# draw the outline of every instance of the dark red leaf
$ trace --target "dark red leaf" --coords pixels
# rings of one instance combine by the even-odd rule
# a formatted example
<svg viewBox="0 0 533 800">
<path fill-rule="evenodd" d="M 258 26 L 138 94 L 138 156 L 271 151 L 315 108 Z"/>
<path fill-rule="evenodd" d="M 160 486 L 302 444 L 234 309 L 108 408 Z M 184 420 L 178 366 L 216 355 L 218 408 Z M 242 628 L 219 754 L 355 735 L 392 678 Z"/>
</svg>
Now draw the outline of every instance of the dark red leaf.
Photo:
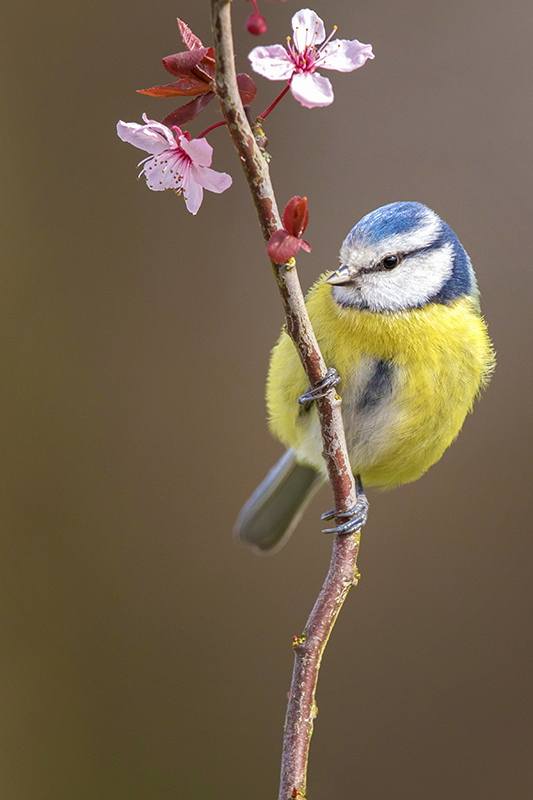
<svg viewBox="0 0 533 800">
<path fill-rule="evenodd" d="M 280 229 L 272 234 L 267 245 L 267 252 L 270 258 L 276 263 L 284 263 L 296 255 L 301 245 L 301 241 L 284 230 Z"/>
<path fill-rule="evenodd" d="M 206 55 L 209 49 L 204 47 L 182 52 L 168 56 L 162 59 L 162 63 L 167 71 L 176 76 L 181 76 L 188 75 L 192 69 L 198 65 Z"/>
<path fill-rule="evenodd" d="M 156 97 L 195 96 L 211 92 L 210 84 L 191 75 L 188 77 L 167 85 L 155 86 L 145 90 L 136 90 L 140 93 Z"/>
<path fill-rule="evenodd" d="M 191 50 L 204 47 L 200 39 L 194 35 L 187 25 L 181 20 L 177 17 L 177 21 L 179 28 L 181 37 L 184 44 L 188 50 Z"/>
<path fill-rule="evenodd" d="M 213 80 L 215 73 L 215 65 L 214 52 L 213 48 L 208 48 L 206 56 L 205 56 L 194 70 L 195 74 L 202 74 L 206 76 L 208 80 Z"/>
<path fill-rule="evenodd" d="M 257 93 L 257 88 L 252 78 L 247 73 L 241 73 L 237 75 L 237 83 L 241 100 L 244 106 L 249 105 L 254 100 Z"/>
<path fill-rule="evenodd" d="M 170 128 L 175 124 L 180 127 L 195 118 L 211 100 L 215 97 L 214 93 L 210 92 L 199 96 L 167 115 L 162 121 L 163 124 Z"/>
<path fill-rule="evenodd" d="M 307 206 L 307 197 L 294 196 L 287 204 L 283 213 L 283 225 L 286 231 L 297 237 L 301 237 L 307 226 L 309 219 L 309 214 Z"/>
<path fill-rule="evenodd" d="M 209 47 L 207 53 L 205 57 L 205 62 L 212 63 L 213 67 L 215 66 L 214 48 L 213 47 Z"/>
</svg>

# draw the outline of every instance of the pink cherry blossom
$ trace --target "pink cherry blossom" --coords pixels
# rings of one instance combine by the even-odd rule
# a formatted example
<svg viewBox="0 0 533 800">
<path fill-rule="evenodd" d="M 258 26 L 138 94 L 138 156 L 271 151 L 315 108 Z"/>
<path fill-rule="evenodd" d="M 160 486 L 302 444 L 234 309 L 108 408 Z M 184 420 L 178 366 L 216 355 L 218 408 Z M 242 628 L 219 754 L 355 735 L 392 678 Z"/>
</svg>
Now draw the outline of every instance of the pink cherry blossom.
<svg viewBox="0 0 533 800">
<path fill-rule="evenodd" d="M 306 108 L 330 105 L 334 99 L 333 89 L 329 80 L 316 72 L 317 68 L 325 68 L 345 72 L 350 72 L 363 66 L 368 59 L 374 59 L 371 44 L 363 44 L 357 40 L 331 39 L 337 28 L 326 38 L 324 24 L 315 12 L 309 9 L 302 9 L 292 17 L 293 39 L 288 38 L 287 49 L 281 45 L 259 46 L 253 49 L 248 56 L 254 71 L 270 80 L 288 80 L 293 96 Z"/>
<path fill-rule="evenodd" d="M 144 174 L 148 187 L 155 191 L 173 190 L 179 194 L 183 194 L 187 208 L 193 215 L 197 213 L 202 202 L 204 189 L 217 193 L 225 191 L 232 183 L 232 178 L 228 174 L 218 172 L 210 168 L 212 160 L 213 149 L 205 138 L 192 139 L 178 127 L 174 126 L 175 135 L 171 129 L 159 122 L 149 119 L 143 114 L 144 125 L 119 121 L 117 125 L 118 136 L 123 140 L 151 154 L 140 162 L 139 166 L 144 165 L 138 177 Z"/>
</svg>

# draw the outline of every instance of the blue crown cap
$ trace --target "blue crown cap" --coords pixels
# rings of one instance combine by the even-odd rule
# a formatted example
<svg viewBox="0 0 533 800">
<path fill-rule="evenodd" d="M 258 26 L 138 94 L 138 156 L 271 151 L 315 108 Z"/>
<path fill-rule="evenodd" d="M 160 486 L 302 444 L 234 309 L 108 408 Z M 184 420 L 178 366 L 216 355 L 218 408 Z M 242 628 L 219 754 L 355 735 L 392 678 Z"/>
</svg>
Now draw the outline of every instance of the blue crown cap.
<svg viewBox="0 0 533 800">
<path fill-rule="evenodd" d="M 353 245 L 358 243 L 370 245 L 375 244 L 394 235 L 407 233 L 428 222 L 437 215 L 421 203 L 413 202 L 395 202 L 379 208 L 366 215 L 352 228 L 346 240 L 346 244 Z"/>
</svg>

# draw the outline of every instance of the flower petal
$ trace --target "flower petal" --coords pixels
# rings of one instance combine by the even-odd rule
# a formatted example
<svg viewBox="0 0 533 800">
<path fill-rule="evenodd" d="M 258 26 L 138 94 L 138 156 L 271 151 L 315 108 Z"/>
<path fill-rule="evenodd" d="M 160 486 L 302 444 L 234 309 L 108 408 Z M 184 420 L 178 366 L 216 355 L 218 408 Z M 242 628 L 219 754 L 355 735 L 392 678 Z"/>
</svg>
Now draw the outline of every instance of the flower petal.
<svg viewBox="0 0 533 800">
<path fill-rule="evenodd" d="M 290 89 L 294 97 L 306 108 L 321 107 L 329 105 L 333 102 L 334 96 L 332 86 L 329 80 L 317 73 L 296 73 L 293 77 Z"/>
<path fill-rule="evenodd" d="M 134 123 L 126 123 L 120 120 L 117 125 L 117 135 L 124 141 L 130 143 L 136 147 L 149 153 L 155 155 L 176 146 L 176 142 L 170 129 L 158 122 L 153 120 L 149 120 L 144 114 L 145 125 Z"/>
<path fill-rule="evenodd" d="M 185 136 L 179 136 L 179 145 L 190 158 L 195 166 L 204 167 L 209 167 L 212 161 L 213 151 L 212 147 L 205 138 L 194 139 L 189 141 Z"/>
<path fill-rule="evenodd" d="M 302 52 L 307 46 L 319 44 L 325 40 L 326 36 L 324 24 L 320 17 L 313 11 L 309 9 L 302 9 L 292 17 L 293 39 L 298 52 Z"/>
<path fill-rule="evenodd" d="M 251 51 L 248 56 L 253 70 L 270 80 L 278 80 L 289 79 L 294 71 L 295 65 L 286 49 L 281 45 L 274 45 L 270 46 L 258 46 Z"/>
<path fill-rule="evenodd" d="M 228 189 L 232 184 L 232 178 L 228 174 L 216 171 L 207 167 L 203 167 L 191 164 L 191 177 L 204 188 L 215 193 L 221 193 Z"/>
<path fill-rule="evenodd" d="M 367 59 L 373 59 L 372 45 L 362 43 L 357 40 L 345 40 L 337 39 L 328 43 L 321 52 L 318 60 L 319 66 L 343 72 L 350 72 L 363 66 Z"/>
<path fill-rule="evenodd" d="M 184 183 L 183 192 L 187 210 L 194 215 L 196 215 L 200 207 L 203 200 L 203 187 L 196 181 L 195 181 L 193 176 L 191 175 L 188 180 Z"/>
</svg>

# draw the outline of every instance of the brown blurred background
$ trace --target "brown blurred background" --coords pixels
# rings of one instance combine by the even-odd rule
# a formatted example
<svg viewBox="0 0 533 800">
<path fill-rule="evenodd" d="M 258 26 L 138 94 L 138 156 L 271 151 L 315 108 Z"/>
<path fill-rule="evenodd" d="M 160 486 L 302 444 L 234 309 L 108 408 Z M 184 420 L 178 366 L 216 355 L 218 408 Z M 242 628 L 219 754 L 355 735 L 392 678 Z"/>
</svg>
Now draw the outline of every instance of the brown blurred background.
<svg viewBox="0 0 533 800">
<path fill-rule="evenodd" d="M 328 566 L 331 542 L 319 532 L 318 514 L 331 503 L 324 489 L 285 551 L 264 560 L 234 546 L 230 531 L 241 504 L 282 451 L 267 433 L 263 393 L 268 354 L 282 323 L 281 308 L 237 157 L 223 129 L 211 133 L 215 168 L 232 173 L 235 185 L 222 197 L 207 193 L 197 218 L 188 215 L 181 197 L 152 193 L 135 178 L 140 152 L 115 137 L 116 119 L 163 118 L 177 103 L 140 96 L 134 90 L 169 80 L 159 59 L 181 48 L 174 17 L 181 16 L 206 43 L 210 40 L 208 0 L 70 3 L 16 5 L 3 26 L 3 263 L 1 285 L 1 724 L 0 800 L 190 800 L 276 797 L 285 702 L 292 668 L 291 638 L 301 631 Z M 332 0 L 314 7 L 341 36 L 373 43 L 377 58 L 352 75 L 330 73 L 337 99 L 330 109 L 303 110 L 290 96 L 268 122 L 272 171 L 280 205 L 296 193 L 310 197 L 312 254 L 298 259 L 304 289 L 322 270 L 336 265 L 341 239 L 364 213 L 394 200 L 422 200 L 454 227 L 473 260 L 499 362 L 492 384 L 450 451 L 420 482 L 385 494 L 370 492 L 371 510 L 360 553 L 361 585 L 350 595 L 325 656 L 318 692 L 319 713 L 311 750 L 310 791 L 314 800 L 342 797 L 408 800 L 531 799 L 532 711 L 531 363 L 533 6 L 529 0 L 402 0 Z M 250 4 L 234 0 L 239 70 L 252 46 L 284 41 L 299 3 L 261 3 L 270 29 L 258 42 L 243 31 Z M 259 113 L 282 87 L 259 78 Z M 194 136 L 220 117 L 214 102 L 190 128 Z"/>
</svg>

